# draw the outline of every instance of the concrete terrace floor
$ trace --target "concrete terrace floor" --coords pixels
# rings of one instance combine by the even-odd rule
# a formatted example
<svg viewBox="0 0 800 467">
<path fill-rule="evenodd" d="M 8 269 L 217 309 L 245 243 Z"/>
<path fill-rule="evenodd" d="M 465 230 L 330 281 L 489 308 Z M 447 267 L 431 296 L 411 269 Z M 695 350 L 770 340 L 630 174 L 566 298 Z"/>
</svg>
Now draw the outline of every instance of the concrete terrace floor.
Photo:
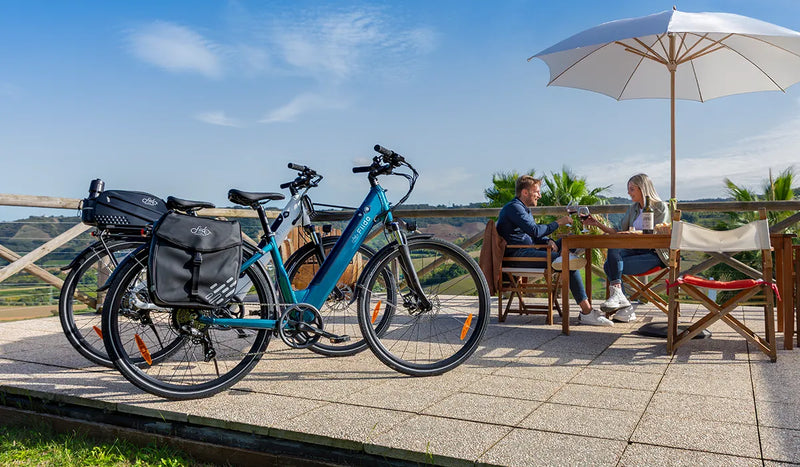
<svg viewBox="0 0 800 467">
<path fill-rule="evenodd" d="M 443 465 L 495 464 L 506 465 L 775 465 L 800 462 L 800 351 L 784 351 L 779 337 L 778 363 L 772 363 L 721 322 L 712 327 L 713 338 L 693 341 L 668 357 L 663 339 L 640 336 L 634 332 L 642 323 L 667 320 L 664 314 L 644 304 L 638 308 L 639 322 L 604 328 L 581 326 L 574 320 L 570 336 L 560 335 L 560 325 L 546 326 L 542 316 L 512 316 L 501 325 L 494 315 L 480 349 L 466 364 L 440 377 L 414 378 L 403 376 L 382 365 L 369 351 L 356 356 L 334 359 L 287 347 L 273 339 L 268 353 L 250 375 L 226 392 L 202 401 L 172 402 L 140 392 L 113 370 L 88 365 L 66 342 L 56 317 L 0 324 L 0 393 L 51 395 L 54 399 L 110 408 L 125 413 L 146 414 L 342 448 L 416 462 Z M 758 331 L 764 326 L 759 309 L 739 309 L 735 315 Z M 683 320 L 703 311 L 683 307 Z"/>
</svg>

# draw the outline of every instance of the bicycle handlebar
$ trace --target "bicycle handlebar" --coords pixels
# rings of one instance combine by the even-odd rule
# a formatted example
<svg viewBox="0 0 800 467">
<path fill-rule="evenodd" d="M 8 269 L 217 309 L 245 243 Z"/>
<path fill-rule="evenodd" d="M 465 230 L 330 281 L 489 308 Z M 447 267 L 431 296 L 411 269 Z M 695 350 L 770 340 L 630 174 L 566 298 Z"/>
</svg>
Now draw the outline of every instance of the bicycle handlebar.
<svg viewBox="0 0 800 467">
<path fill-rule="evenodd" d="M 304 165 L 292 163 L 288 163 L 288 168 L 299 172 L 298 176 L 293 181 L 284 183 L 280 185 L 281 189 L 289 188 L 294 195 L 296 190 L 318 186 L 319 182 L 323 177 L 314 170 Z"/>
<path fill-rule="evenodd" d="M 352 170 L 353 173 L 360 173 L 369 172 L 372 170 L 372 166 L 360 166 L 356 167 L 353 167 Z"/>
</svg>

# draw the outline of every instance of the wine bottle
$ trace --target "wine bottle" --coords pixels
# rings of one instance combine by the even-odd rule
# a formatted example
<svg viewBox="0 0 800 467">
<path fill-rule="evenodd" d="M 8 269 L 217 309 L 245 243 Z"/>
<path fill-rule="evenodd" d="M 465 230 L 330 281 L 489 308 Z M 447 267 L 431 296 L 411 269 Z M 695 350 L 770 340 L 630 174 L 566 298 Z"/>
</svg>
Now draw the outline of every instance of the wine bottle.
<svg viewBox="0 0 800 467">
<path fill-rule="evenodd" d="M 642 228 L 643 234 L 654 234 L 654 214 L 651 205 L 649 196 L 645 196 L 645 204 L 644 208 L 642 212 Z"/>
</svg>

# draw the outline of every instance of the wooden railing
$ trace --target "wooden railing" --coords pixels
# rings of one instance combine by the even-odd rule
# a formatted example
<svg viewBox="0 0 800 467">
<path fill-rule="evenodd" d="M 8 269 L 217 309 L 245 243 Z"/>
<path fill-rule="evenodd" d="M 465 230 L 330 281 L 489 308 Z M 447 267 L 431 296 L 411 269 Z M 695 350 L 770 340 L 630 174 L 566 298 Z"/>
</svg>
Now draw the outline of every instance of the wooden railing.
<svg viewBox="0 0 800 467">
<path fill-rule="evenodd" d="M 20 255 L 0 244 L 0 256 L 11 263 L 0 269 L 0 282 L 24 270 L 53 286 L 60 288 L 64 281 L 35 264 L 36 261 L 65 244 L 91 227 L 79 223 L 25 255 Z M 796 211 L 793 215 L 770 228 L 773 233 L 780 233 L 800 221 L 800 200 L 796 201 L 720 202 L 679 202 L 677 208 L 684 212 L 753 212 L 763 207 L 770 211 Z M 411 209 L 399 208 L 394 211 L 395 216 L 402 219 L 425 218 L 473 217 L 478 218 L 495 217 L 499 212 L 499 208 L 457 208 Z M 81 199 L 9 194 L 0 194 L 0 205 L 23 207 L 32 207 L 69 210 L 75 212 L 79 207 Z M 755 272 L 728 255 L 716 254 L 692 268 L 692 272 L 701 271 L 722 262 L 726 263 L 737 269 L 750 274 Z M 198 211 L 200 215 L 213 217 L 242 218 L 253 218 L 258 217 L 253 210 L 245 209 L 216 208 Z M 317 211 L 316 221 L 323 222 L 347 220 L 352 216 L 352 211 L 340 210 L 338 211 Z M 597 205 L 591 207 L 594 214 L 609 214 L 624 213 L 629 205 Z M 564 215 L 564 207 L 533 207 L 532 211 L 534 215 Z M 461 246 L 468 248 L 474 245 L 482 239 L 482 231 L 465 240 Z M 271 218 L 277 215 L 277 210 L 268 210 L 267 215 Z M 597 273 L 603 275 L 602 270 L 597 269 Z"/>
</svg>

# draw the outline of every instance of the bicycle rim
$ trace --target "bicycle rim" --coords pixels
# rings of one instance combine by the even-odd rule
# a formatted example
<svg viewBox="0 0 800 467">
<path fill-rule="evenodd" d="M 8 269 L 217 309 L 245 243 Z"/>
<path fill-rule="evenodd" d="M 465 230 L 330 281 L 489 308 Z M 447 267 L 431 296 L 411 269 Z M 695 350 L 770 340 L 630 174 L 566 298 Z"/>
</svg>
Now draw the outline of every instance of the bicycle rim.
<svg viewBox="0 0 800 467">
<path fill-rule="evenodd" d="M 107 280 L 121 261 L 144 242 L 131 241 L 106 242 L 106 248 L 98 242 L 85 258 L 71 270 L 65 279 L 59 298 L 59 316 L 62 329 L 71 345 L 84 357 L 96 364 L 108 367 L 113 366 L 104 347 L 101 330 L 101 311 L 105 293 L 97 291 Z"/>
<path fill-rule="evenodd" d="M 415 239 L 408 239 L 412 262 L 426 296 L 433 306 L 428 312 L 419 309 L 399 263 L 401 251 L 397 245 L 386 247 L 378 253 L 379 257 L 365 271 L 365 289 L 360 298 L 359 321 L 362 332 L 373 351 L 380 360 L 397 371 L 414 376 L 427 376 L 441 374 L 454 368 L 466 360 L 477 348 L 488 324 L 489 312 L 489 300 L 488 287 L 475 261 L 464 251 L 451 243 L 436 239 Z M 385 314 L 391 315 L 383 329 L 379 329 L 374 324 Z M 384 279 L 387 275 L 391 278 L 388 284 Z"/>
<path fill-rule="evenodd" d="M 105 336 L 107 349 L 117 368 L 130 382 L 146 392 L 169 399 L 193 399 L 211 396 L 230 387 L 246 375 L 258 361 L 267 347 L 271 331 L 263 330 L 237 329 L 205 325 L 198 320 L 199 316 L 212 314 L 217 317 L 255 319 L 274 318 L 275 309 L 271 286 L 255 266 L 245 271 L 251 284 L 243 301 L 232 302 L 225 308 L 213 310 L 178 308 L 162 308 L 145 312 L 149 318 L 143 321 L 125 309 L 124 294 L 109 295 L 106 301 L 114 300 L 108 305 L 110 312 L 104 314 Z M 144 272 L 131 270 L 120 276 L 120 289 L 125 289 L 124 284 L 142 280 Z M 152 353 L 153 348 L 158 349 L 166 340 L 181 343 L 172 350 Z M 144 294 L 140 299 L 148 298 Z"/>
</svg>

